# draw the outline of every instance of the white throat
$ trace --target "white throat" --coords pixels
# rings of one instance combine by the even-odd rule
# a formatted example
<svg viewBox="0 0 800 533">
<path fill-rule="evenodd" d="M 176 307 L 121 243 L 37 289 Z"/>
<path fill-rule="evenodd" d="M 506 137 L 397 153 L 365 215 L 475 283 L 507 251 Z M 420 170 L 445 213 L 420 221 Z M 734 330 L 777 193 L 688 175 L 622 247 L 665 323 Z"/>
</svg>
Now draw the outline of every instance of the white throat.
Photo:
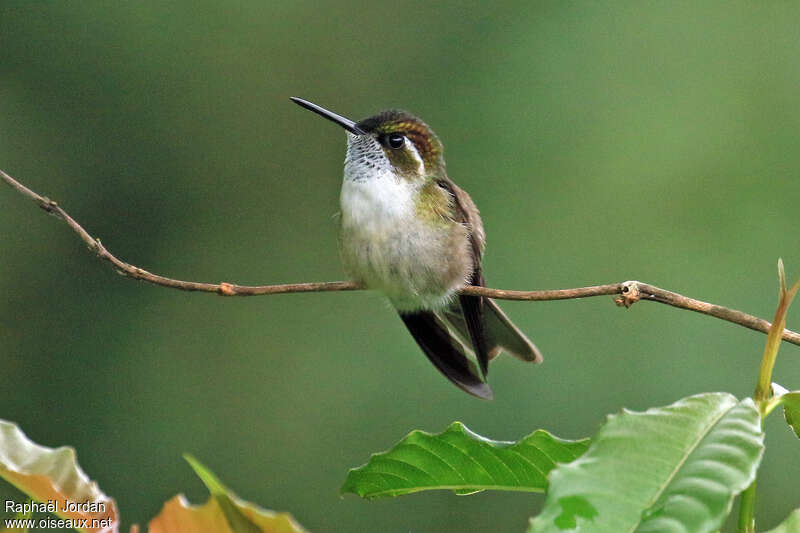
<svg viewBox="0 0 800 533">
<path fill-rule="evenodd" d="M 410 220 L 415 214 L 415 201 L 418 187 L 412 182 L 397 175 L 393 167 L 376 140 L 370 136 L 355 136 L 348 133 L 348 146 L 344 169 L 344 178 L 340 197 L 343 225 L 358 226 L 362 231 L 373 232 L 381 232 L 389 226 Z"/>
<path fill-rule="evenodd" d="M 464 284 L 472 268 L 471 260 L 452 263 L 453 245 L 464 247 L 455 254 L 455 258 L 467 258 L 467 230 L 459 224 L 431 224 L 418 216 L 416 206 L 424 180 L 399 174 L 388 159 L 383 147 L 370 135 L 348 136 L 348 148 L 341 194 L 341 254 L 345 270 L 353 279 L 362 282 L 366 287 L 382 291 L 398 309 L 408 311 L 418 309 L 440 309 L 451 301 L 455 290 Z M 418 153 L 413 149 L 418 165 L 424 164 Z M 417 169 L 424 171 L 424 166 Z"/>
</svg>

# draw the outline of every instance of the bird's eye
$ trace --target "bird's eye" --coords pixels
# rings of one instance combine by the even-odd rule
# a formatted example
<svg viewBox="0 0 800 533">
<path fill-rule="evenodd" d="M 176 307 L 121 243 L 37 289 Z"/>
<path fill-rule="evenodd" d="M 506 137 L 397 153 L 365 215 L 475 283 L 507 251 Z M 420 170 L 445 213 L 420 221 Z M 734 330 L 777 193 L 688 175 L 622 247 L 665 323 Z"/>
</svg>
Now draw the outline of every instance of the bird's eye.
<svg viewBox="0 0 800 533">
<path fill-rule="evenodd" d="M 385 141 L 388 146 L 393 149 L 397 149 L 401 148 L 404 144 L 404 136 L 399 133 L 392 133 L 385 136 Z"/>
</svg>

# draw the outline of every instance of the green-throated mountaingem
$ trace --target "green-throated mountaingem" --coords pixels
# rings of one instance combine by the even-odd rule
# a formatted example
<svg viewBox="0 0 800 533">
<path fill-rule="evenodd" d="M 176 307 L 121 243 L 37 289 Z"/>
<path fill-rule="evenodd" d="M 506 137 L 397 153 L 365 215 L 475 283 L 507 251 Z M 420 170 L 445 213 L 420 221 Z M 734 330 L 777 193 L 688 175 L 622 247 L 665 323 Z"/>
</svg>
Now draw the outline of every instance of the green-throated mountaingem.
<svg viewBox="0 0 800 533">
<path fill-rule="evenodd" d="M 403 111 L 387 110 L 357 123 L 303 99 L 292 97 L 292 101 L 336 123 L 347 131 L 347 149 L 341 193 L 341 254 L 346 273 L 366 287 L 383 292 L 395 307 L 419 346 L 438 370 L 463 390 L 480 398 L 491 399 L 492 392 L 486 381 L 489 361 L 504 349 L 524 361 L 539 362 L 543 359 L 538 349 L 508 318 L 492 299 L 458 294 L 465 285 L 484 285 L 481 262 L 485 246 L 485 235 L 479 212 L 469 195 L 447 177 L 442 142 L 423 121 Z"/>
</svg>

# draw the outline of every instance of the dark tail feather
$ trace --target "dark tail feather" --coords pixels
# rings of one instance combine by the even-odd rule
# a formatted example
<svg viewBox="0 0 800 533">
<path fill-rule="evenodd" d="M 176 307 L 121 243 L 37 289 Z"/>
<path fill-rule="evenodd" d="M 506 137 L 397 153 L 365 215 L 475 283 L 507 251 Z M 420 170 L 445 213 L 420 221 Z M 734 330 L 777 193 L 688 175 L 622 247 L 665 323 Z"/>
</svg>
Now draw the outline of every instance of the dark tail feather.
<svg viewBox="0 0 800 533">
<path fill-rule="evenodd" d="M 420 347 L 429 359 L 440 372 L 452 382 L 466 392 L 482 399 L 493 399 L 493 394 L 489 386 L 483 381 L 472 363 L 466 355 L 459 341 L 451 335 L 446 326 L 431 311 L 420 311 L 411 313 L 401 313 L 400 316 Z"/>
<path fill-rule="evenodd" d="M 522 360 L 540 364 L 543 358 L 539 350 L 521 330 L 515 325 L 492 299 L 486 297 L 484 309 L 485 325 L 490 345 L 500 347 Z"/>
<path fill-rule="evenodd" d="M 490 298 L 485 298 L 482 313 L 489 359 L 490 360 L 504 350 L 524 361 L 538 363 L 542 362 L 542 355 L 536 346 L 510 320 L 498 305 Z M 471 341 L 471 335 L 462 306 L 458 304 L 452 304 L 443 310 L 443 316 L 448 324 L 458 333 L 465 342 Z"/>
<path fill-rule="evenodd" d="M 484 318 L 484 298 L 466 295 L 460 295 L 459 300 L 460 305 L 466 324 L 468 333 L 484 379 L 488 372 L 488 365 L 490 357 Z"/>
</svg>

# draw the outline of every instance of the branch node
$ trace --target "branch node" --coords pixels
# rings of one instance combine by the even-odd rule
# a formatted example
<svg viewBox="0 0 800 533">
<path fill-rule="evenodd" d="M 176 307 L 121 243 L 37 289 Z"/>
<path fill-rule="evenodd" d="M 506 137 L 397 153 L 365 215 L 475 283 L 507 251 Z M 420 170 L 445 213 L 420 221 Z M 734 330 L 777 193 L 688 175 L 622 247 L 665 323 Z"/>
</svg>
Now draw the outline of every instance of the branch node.
<svg viewBox="0 0 800 533">
<path fill-rule="evenodd" d="M 226 282 L 220 282 L 218 290 L 218 294 L 225 296 L 232 296 L 236 295 L 236 291 L 234 285 Z"/>
<path fill-rule="evenodd" d="M 38 204 L 40 208 L 46 211 L 51 214 L 58 216 L 60 214 L 56 210 L 58 206 L 57 202 L 54 201 L 48 198 L 43 196 L 44 197 L 36 198 Z"/>
<path fill-rule="evenodd" d="M 614 300 L 617 306 L 629 308 L 640 299 L 641 294 L 639 288 L 638 281 L 626 281 L 621 284 L 621 292 Z"/>
</svg>

